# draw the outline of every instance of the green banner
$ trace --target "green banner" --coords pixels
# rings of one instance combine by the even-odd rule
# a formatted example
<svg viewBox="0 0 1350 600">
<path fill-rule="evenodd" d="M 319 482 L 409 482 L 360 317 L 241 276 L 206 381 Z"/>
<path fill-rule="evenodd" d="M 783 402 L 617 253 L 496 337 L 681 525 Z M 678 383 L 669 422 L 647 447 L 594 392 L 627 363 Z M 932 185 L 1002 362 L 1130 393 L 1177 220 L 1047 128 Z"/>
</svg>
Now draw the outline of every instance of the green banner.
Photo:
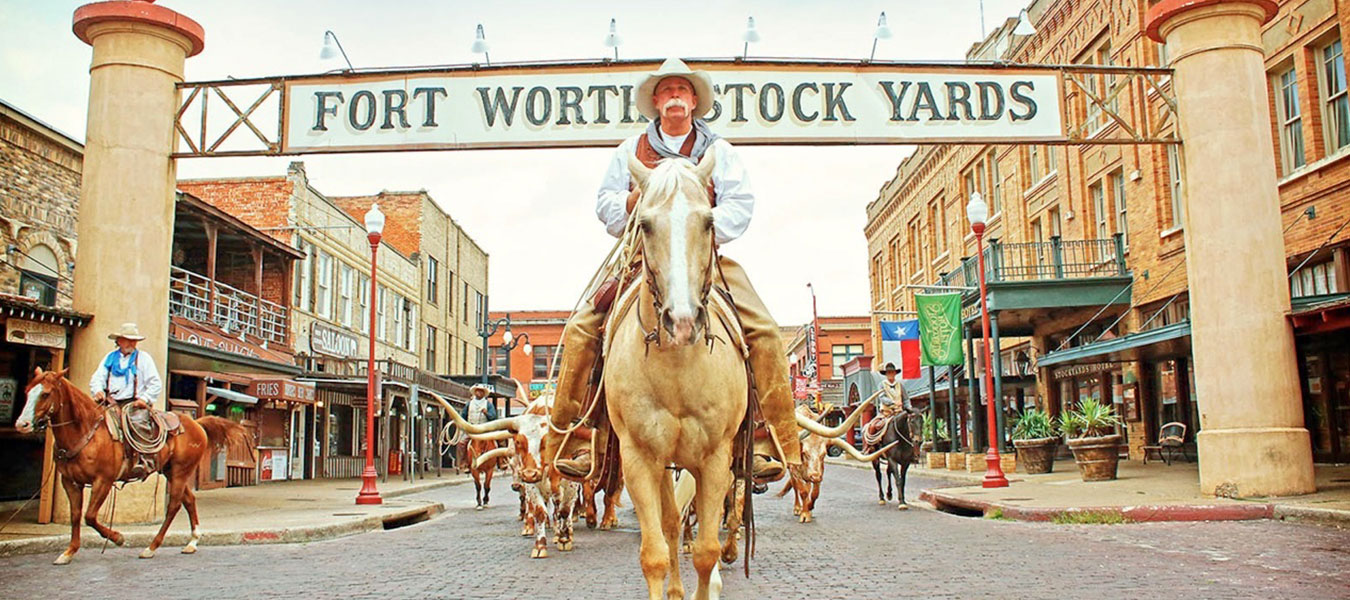
<svg viewBox="0 0 1350 600">
<path fill-rule="evenodd" d="M 920 328 L 921 364 L 925 366 L 958 365 L 963 364 L 963 355 L 961 346 L 960 321 L 961 297 L 959 293 L 921 294 L 915 296 Z"/>
</svg>

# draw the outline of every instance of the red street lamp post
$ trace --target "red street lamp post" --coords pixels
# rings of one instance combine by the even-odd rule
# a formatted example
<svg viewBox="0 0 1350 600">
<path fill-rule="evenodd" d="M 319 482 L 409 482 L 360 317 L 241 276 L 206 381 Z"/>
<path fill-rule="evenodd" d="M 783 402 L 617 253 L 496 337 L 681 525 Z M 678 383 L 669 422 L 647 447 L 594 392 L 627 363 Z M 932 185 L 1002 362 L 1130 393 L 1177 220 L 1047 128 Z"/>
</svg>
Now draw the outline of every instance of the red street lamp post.
<svg viewBox="0 0 1350 600">
<path fill-rule="evenodd" d="M 988 207 L 979 193 L 972 193 L 967 208 L 967 215 L 970 222 L 972 231 L 976 237 L 980 301 L 983 333 L 984 385 L 987 411 L 988 448 L 986 456 L 987 468 L 982 484 L 984 488 L 1008 487 L 1008 481 L 1001 468 L 1001 461 L 998 449 L 997 415 L 993 393 L 991 348 L 989 344 L 990 336 L 990 319 L 987 304 L 987 293 L 982 238 L 988 216 Z"/>
<path fill-rule="evenodd" d="M 383 504 L 376 486 L 377 473 L 374 461 L 374 417 L 376 409 L 375 327 L 376 312 L 377 276 L 376 266 L 378 250 L 385 219 L 376 202 L 365 216 L 365 223 L 371 248 L 370 307 L 369 324 L 368 386 L 367 393 L 365 466 L 362 475 L 363 485 L 355 500 L 357 505 Z"/>
</svg>

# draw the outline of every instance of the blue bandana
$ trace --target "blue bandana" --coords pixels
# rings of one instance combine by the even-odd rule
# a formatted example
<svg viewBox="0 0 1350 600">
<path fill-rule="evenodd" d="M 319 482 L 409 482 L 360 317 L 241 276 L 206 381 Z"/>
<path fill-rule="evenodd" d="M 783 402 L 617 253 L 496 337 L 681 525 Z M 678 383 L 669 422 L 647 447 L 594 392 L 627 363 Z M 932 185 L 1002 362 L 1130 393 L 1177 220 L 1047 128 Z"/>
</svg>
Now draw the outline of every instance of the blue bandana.
<svg viewBox="0 0 1350 600">
<path fill-rule="evenodd" d="M 130 356 L 130 359 L 125 367 L 120 366 L 120 358 L 121 354 L 120 350 L 115 350 L 106 357 L 103 365 L 113 377 L 125 378 L 128 383 L 131 383 L 136 371 L 139 350 L 135 350 Z"/>
</svg>

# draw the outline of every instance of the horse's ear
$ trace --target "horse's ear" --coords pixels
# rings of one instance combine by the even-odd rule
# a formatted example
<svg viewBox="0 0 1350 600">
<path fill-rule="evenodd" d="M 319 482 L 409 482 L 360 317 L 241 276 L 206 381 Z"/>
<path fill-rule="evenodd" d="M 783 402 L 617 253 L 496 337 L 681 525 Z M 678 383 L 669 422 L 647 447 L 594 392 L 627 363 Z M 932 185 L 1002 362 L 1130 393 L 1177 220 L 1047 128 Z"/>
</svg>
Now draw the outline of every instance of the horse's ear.
<svg viewBox="0 0 1350 600">
<path fill-rule="evenodd" d="M 634 156 L 636 155 L 630 155 L 628 159 L 628 167 L 630 175 L 635 184 L 636 188 L 642 189 L 646 187 L 652 171 L 653 170 L 649 168 Z"/>
<path fill-rule="evenodd" d="M 710 147 L 696 166 L 694 171 L 700 182 L 707 184 L 711 179 L 713 170 L 716 163 L 715 157 L 715 149 Z"/>
<path fill-rule="evenodd" d="M 70 368 L 65 368 L 56 373 L 58 377 L 62 377 L 62 378 L 66 377 L 69 372 Z"/>
<path fill-rule="evenodd" d="M 34 378 L 40 378 L 43 376 L 44 372 L 40 365 L 35 368 Z"/>
</svg>

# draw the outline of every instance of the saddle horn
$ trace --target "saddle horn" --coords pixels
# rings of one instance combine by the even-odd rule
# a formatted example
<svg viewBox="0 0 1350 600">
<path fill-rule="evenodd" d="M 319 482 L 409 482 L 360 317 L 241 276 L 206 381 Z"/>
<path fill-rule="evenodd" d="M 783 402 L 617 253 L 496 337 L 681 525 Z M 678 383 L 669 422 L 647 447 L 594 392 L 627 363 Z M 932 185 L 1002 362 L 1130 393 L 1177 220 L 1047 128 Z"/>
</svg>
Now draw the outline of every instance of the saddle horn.
<svg viewBox="0 0 1350 600">
<path fill-rule="evenodd" d="M 827 438 L 838 438 L 854 427 L 861 416 L 861 409 L 875 400 L 883 392 L 879 390 L 865 400 L 838 426 L 831 428 L 807 418 L 799 413 L 795 414 L 796 420 L 800 428 L 804 429 L 811 433 Z"/>
<path fill-rule="evenodd" d="M 887 445 L 870 454 L 864 455 L 851 445 L 837 438 L 833 438 L 829 440 L 831 444 L 840 448 L 853 459 L 862 462 L 872 462 L 898 444 L 898 440 Z"/>
<path fill-rule="evenodd" d="M 454 407 L 438 394 L 423 389 L 420 393 L 428 395 L 435 399 L 450 416 L 457 427 L 468 434 L 474 434 L 481 435 L 504 430 L 514 432 L 518 431 L 519 427 L 516 417 L 495 420 L 479 425 L 472 424 L 465 420 Z"/>
</svg>

